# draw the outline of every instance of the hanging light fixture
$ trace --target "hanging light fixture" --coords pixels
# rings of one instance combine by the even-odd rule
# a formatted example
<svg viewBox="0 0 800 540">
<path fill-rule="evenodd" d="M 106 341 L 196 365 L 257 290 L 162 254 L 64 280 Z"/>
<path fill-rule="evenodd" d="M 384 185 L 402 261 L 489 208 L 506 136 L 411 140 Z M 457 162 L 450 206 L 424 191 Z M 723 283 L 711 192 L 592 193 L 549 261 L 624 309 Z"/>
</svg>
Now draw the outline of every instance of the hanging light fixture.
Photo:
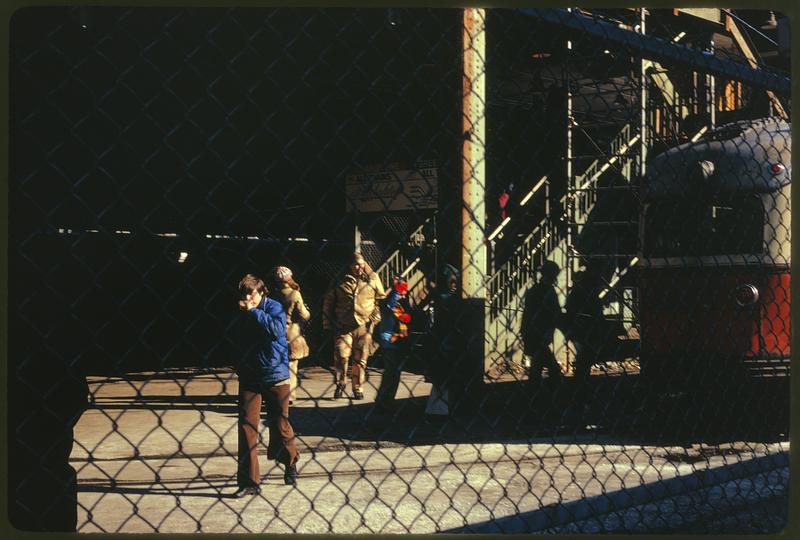
<svg viewBox="0 0 800 540">
<path fill-rule="evenodd" d="M 395 27 L 399 26 L 402 22 L 402 19 L 398 10 L 394 9 L 389 9 L 388 12 L 387 19 L 390 26 Z"/>
<path fill-rule="evenodd" d="M 79 8 L 79 21 L 80 27 L 84 30 L 88 30 L 91 22 L 91 13 L 89 7 L 84 6 Z"/>
</svg>

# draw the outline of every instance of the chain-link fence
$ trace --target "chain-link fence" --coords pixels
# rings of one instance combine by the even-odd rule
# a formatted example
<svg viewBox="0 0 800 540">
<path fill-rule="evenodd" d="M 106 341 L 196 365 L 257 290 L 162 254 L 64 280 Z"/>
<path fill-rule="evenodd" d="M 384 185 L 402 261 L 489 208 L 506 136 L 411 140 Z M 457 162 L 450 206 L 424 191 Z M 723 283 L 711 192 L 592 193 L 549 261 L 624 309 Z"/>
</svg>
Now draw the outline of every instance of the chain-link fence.
<svg viewBox="0 0 800 540">
<path fill-rule="evenodd" d="M 773 532 L 787 521 L 791 135 L 789 128 L 787 18 L 769 11 L 710 9 L 305 9 L 67 8 L 20 9 L 11 20 L 10 70 L 9 493 L 11 522 L 20 529 L 132 532 Z"/>
</svg>

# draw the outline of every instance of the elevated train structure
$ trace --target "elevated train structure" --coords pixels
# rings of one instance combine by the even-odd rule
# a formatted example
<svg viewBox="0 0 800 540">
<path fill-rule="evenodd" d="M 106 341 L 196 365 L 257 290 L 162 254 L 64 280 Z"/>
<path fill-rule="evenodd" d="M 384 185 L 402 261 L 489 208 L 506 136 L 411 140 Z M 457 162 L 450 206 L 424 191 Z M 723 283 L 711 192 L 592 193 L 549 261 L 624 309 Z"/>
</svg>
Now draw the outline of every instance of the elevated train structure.
<svg viewBox="0 0 800 540">
<path fill-rule="evenodd" d="M 519 209 L 491 233 L 486 334 L 486 372 L 490 380 L 506 371 L 517 377 L 525 371 L 519 330 L 524 292 L 536 278 L 536 269 L 545 260 L 555 261 L 563 270 L 557 287 L 563 306 L 581 266 L 593 260 L 603 267 L 605 314 L 622 332 L 597 349 L 595 367 L 613 372 L 641 369 L 646 376 L 666 370 L 694 373 L 704 365 L 737 360 L 743 374 L 786 375 L 789 355 L 789 194 L 791 177 L 787 56 L 773 35 L 786 19 L 761 26 L 762 13 L 714 9 L 632 10 L 519 10 L 518 12 L 565 30 L 563 43 L 538 44 L 546 53 L 533 55 L 540 79 L 552 82 L 547 95 L 562 100 L 547 119 L 553 162 L 541 162 L 521 191 Z M 557 331 L 553 348 L 563 368 L 572 373 L 575 351 L 566 337 Z M 672 242 L 672 249 L 689 251 L 666 256 L 659 242 Z M 676 239 L 690 218 L 688 238 Z M 543 85 L 530 84 L 532 94 Z M 527 103 L 520 94 L 518 109 Z"/>
</svg>

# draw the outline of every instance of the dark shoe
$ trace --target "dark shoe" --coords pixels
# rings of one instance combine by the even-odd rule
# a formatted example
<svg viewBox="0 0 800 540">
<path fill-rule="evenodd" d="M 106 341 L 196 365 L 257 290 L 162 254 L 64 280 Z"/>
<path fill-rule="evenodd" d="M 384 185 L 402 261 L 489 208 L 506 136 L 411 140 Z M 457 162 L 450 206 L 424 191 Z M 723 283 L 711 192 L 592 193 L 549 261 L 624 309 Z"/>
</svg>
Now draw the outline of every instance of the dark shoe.
<svg viewBox="0 0 800 540">
<path fill-rule="evenodd" d="M 251 487 L 247 487 L 239 488 L 235 493 L 231 495 L 231 498 L 237 498 L 237 499 L 246 497 L 256 495 L 260 493 L 260 488 L 255 486 Z"/>
<path fill-rule="evenodd" d="M 363 390 L 359 389 L 355 390 L 354 389 L 353 398 L 355 400 L 363 400 L 364 398 L 364 394 Z"/>
<path fill-rule="evenodd" d="M 298 472 L 297 471 L 296 464 L 286 467 L 284 474 L 284 483 L 287 485 L 296 485 L 297 481 Z"/>
<path fill-rule="evenodd" d="M 334 399 L 338 399 L 342 398 L 345 392 L 345 385 L 343 384 L 337 384 L 334 393 Z"/>
</svg>

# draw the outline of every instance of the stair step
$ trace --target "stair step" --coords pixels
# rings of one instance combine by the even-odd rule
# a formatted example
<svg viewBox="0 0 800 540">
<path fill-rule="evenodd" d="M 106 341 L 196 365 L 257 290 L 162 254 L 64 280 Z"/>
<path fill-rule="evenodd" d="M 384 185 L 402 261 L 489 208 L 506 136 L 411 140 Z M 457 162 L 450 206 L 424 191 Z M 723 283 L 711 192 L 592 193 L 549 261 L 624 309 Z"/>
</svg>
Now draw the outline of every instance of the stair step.
<svg viewBox="0 0 800 540">
<path fill-rule="evenodd" d="M 591 259 L 610 258 L 631 258 L 638 257 L 638 254 L 614 253 L 609 254 L 599 253 L 595 253 L 587 254 L 579 253 L 572 248 L 572 253 L 571 251 L 570 256 L 575 257 L 587 258 Z"/>
<path fill-rule="evenodd" d="M 592 226 L 596 225 L 607 226 L 622 226 L 627 225 L 631 226 L 638 225 L 638 221 L 592 221 L 591 224 Z M 569 225 L 586 225 L 590 222 L 569 222 Z"/>
<path fill-rule="evenodd" d="M 627 185 L 609 186 L 597 186 L 589 188 L 569 188 L 567 192 L 584 192 L 607 191 L 638 191 L 639 187 L 632 184 Z"/>
</svg>

